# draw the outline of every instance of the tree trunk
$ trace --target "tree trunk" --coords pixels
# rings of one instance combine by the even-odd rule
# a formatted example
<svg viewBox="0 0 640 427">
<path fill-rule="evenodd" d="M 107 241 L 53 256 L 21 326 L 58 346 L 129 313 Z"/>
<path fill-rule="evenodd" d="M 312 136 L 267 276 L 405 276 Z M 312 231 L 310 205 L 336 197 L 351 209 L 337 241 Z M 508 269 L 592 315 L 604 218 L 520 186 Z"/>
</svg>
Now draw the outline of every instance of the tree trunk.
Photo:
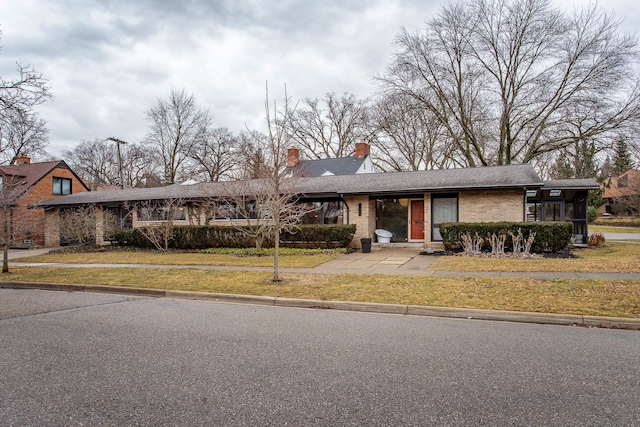
<svg viewBox="0 0 640 427">
<path fill-rule="evenodd" d="M 3 248 L 3 266 L 2 271 L 3 273 L 7 273 L 9 272 L 8 261 L 8 254 L 9 248 L 8 244 L 5 244 Z"/>
<path fill-rule="evenodd" d="M 275 238 L 274 243 L 274 275 L 273 280 L 274 282 L 278 282 L 280 281 L 279 274 L 279 228 L 276 228 Z"/>
</svg>

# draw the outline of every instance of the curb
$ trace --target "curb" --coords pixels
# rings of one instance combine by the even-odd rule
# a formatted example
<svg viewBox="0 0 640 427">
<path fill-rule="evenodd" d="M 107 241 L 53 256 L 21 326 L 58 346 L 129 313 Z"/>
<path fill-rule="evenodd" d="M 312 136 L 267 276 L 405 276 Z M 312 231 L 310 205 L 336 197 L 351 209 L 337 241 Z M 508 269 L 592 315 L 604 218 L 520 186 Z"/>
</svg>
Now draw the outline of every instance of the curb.
<svg viewBox="0 0 640 427">
<path fill-rule="evenodd" d="M 229 303 L 251 304 L 282 307 L 335 310 L 361 312 L 447 318 L 541 324 L 554 325 L 592 327 L 615 329 L 636 330 L 640 331 L 640 319 L 596 316 L 491 310 L 391 304 L 314 300 L 277 297 L 166 290 L 146 288 L 123 287 L 103 285 L 87 285 L 34 282 L 0 282 L 0 288 L 11 289 L 32 289 L 56 291 L 108 293 L 147 297 L 199 300 Z"/>
</svg>

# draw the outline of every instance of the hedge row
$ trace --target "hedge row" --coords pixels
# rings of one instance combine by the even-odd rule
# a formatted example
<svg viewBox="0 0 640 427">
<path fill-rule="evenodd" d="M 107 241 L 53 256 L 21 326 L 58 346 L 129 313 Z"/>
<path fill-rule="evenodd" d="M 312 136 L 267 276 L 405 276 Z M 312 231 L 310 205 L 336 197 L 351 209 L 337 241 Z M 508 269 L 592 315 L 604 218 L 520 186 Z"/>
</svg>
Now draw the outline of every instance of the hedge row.
<svg viewBox="0 0 640 427">
<path fill-rule="evenodd" d="M 605 219 L 604 219 L 599 219 L 593 222 L 594 225 L 606 226 L 627 227 L 640 227 L 640 219 L 630 220 Z"/>
<path fill-rule="evenodd" d="M 242 227 L 228 226 L 177 226 L 172 228 L 172 237 L 170 241 L 170 247 L 178 249 L 202 249 L 218 247 L 243 248 L 255 247 L 255 239 L 238 229 Z M 280 240 L 282 245 L 309 248 L 347 247 L 351 242 L 355 233 L 356 225 L 302 225 L 293 232 L 282 233 Z M 154 247 L 137 229 L 129 229 L 116 231 L 112 239 L 114 244 L 121 246 L 130 246 L 146 248 Z M 273 241 L 264 241 L 263 247 L 273 247 Z"/>
<path fill-rule="evenodd" d="M 531 250 L 535 253 L 548 252 L 558 252 L 570 247 L 573 234 L 573 224 L 569 222 L 497 222 L 495 223 L 444 223 L 440 224 L 440 232 L 443 238 L 444 245 L 447 250 L 451 250 L 460 246 L 461 236 L 468 232 L 473 237 L 477 232 L 480 237 L 485 237 L 492 234 L 501 235 L 506 235 L 507 239 L 505 245 L 505 250 L 512 250 L 513 245 L 509 232 L 516 235 L 520 229 L 525 239 L 534 231 L 535 237 Z M 486 241 L 486 249 L 490 249 Z"/>
</svg>

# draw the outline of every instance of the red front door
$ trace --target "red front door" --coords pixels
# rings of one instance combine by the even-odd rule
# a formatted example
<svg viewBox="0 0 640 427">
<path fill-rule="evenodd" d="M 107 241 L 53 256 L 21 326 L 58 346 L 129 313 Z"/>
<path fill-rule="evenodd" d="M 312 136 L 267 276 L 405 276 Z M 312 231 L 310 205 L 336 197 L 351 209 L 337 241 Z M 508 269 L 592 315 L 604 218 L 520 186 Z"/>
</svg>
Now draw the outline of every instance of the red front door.
<svg viewBox="0 0 640 427">
<path fill-rule="evenodd" d="M 410 205 L 410 240 L 424 240 L 424 200 L 411 200 Z"/>
</svg>

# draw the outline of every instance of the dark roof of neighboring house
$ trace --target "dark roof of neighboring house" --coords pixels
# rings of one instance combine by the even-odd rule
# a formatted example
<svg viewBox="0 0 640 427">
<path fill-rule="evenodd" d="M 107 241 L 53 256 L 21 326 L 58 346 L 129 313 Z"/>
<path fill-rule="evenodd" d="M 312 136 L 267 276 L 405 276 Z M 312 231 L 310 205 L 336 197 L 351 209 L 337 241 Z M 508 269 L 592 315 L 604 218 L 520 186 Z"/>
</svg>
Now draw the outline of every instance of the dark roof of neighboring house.
<svg viewBox="0 0 640 427">
<path fill-rule="evenodd" d="M 18 185 L 19 192 L 23 193 L 36 184 L 43 178 L 56 168 L 61 168 L 69 170 L 75 175 L 75 174 L 63 160 L 57 160 L 59 161 L 40 162 L 19 164 L 0 166 L 0 175 L 5 176 L 10 176 L 21 180 Z M 76 178 L 81 182 L 83 181 L 76 175 Z M 84 187 L 88 189 L 83 182 Z"/>
<path fill-rule="evenodd" d="M 364 174 L 300 178 L 292 178 L 286 181 L 295 186 L 295 192 L 309 197 L 326 198 L 334 198 L 346 195 L 367 194 L 375 196 L 386 196 L 416 194 L 426 192 L 448 192 L 470 190 L 510 189 L 519 188 L 540 188 L 545 185 L 530 165 L 504 166 L 422 171 Z M 176 198 L 192 199 L 210 197 L 223 197 L 243 188 L 245 193 L 250 192 L 250 187 L 259 188 L 261 180 L 227 182 L 205 183 L 190 185 L 175 184 L 167 187 L 143 188 L 81 193 L 66 196 L 56 199 L 42 202 L 39 206 L 70 206 L 86 204 L 104 204 Z M 591 180 L 582 184 L 588 186 L 580 188 L 591 189 Z"/>
<path fill-rule="evenodd" d="M 302 160 L 295 166 L 287 168 L 287 171 L 292 171 L 295 176 L 302 177 L 318 177 L 328 172 L 334 175 L 354 175 L 361 167 L 368 156 L 361 158 L 356 158 L 354 155 L 349 157 L 344 157 L 331 159 Z"/>
</svg>

